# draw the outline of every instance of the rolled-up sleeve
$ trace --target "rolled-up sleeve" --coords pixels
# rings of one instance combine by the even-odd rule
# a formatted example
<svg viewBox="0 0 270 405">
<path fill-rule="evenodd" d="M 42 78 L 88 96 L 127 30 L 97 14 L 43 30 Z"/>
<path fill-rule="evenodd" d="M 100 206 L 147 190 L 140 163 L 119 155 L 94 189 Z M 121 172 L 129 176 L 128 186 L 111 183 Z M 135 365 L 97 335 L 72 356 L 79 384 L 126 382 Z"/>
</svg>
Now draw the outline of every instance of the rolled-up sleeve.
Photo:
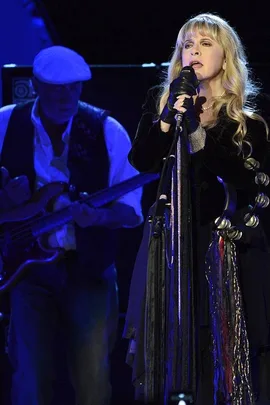
<svg viewBox="0 0 270 405">
<path fill-rule="evenodd" d="M 119 183 L 127 179 L 136 176 L 139 172 L 128 162 L 128 154 L 131 148 L 131 142 L 127 132 L 123 126 L 115 119 L 109 116 L 108 116 L 104 122 L 104 134 L 110 163 L 109 180 L 109 186 Z M 135 213 L 138 218 L 138 225 L 142 223 L 144 218 L 143 217 L 141 203 L 143 189 L 140 187 L 124 195 L 117 200 L 118 201 L 134 208 Z"/>
</svg>

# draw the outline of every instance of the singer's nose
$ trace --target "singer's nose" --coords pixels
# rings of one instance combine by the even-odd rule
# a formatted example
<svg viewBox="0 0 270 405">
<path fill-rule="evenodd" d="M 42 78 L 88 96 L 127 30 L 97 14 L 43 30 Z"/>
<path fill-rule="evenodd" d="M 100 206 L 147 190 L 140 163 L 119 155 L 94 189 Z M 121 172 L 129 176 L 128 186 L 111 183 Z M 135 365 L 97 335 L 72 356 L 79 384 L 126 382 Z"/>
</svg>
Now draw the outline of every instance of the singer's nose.
<svg viewBox="0 0 270 405">
<path fill-rule="evenodd" d="M 200 53 L 200 51 L 198 50 L 194 50 L 194 48 L 191 52 L 191 55 L 199 55 Z"/>
</svg>

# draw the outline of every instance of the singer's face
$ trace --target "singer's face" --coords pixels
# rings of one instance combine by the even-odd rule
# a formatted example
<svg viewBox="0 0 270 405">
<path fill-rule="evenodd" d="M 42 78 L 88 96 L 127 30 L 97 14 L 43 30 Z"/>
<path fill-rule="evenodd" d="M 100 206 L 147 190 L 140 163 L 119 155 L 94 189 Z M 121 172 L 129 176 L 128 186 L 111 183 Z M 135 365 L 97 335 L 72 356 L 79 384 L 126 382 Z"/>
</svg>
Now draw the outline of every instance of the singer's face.
<svg viewBox="0 0 270 405">
<path fill-rule="evenodd" d="M 182 56 L 182 66 L 192 66 L 197 76 L 198 80 L 203 81 L 208 80 L 215 79 L 221 76 L 225 67 L 225 60 L 223 48 L 214 40 L 209 36 L 201 34 L 197 30 L 187 35 L 183 45 Z"/>
</svg>

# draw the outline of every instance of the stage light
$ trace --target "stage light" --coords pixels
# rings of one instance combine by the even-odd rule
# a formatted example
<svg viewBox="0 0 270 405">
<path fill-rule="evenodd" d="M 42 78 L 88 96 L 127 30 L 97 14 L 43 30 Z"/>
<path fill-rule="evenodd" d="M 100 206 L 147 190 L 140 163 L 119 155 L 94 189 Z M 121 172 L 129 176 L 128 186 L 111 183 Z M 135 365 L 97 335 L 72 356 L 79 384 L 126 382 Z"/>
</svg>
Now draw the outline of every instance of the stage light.
<svg viewBox="0 0 270 405">
<path fill-rule="evenodd" d="M 171 404 L 172 405 L 177 403 L 177 405 L 193 405 L 194 403 L 194 401 L 192 393 L 184 392 L 174 392 L 169 395 L 169 404 Z"/>
</svg>

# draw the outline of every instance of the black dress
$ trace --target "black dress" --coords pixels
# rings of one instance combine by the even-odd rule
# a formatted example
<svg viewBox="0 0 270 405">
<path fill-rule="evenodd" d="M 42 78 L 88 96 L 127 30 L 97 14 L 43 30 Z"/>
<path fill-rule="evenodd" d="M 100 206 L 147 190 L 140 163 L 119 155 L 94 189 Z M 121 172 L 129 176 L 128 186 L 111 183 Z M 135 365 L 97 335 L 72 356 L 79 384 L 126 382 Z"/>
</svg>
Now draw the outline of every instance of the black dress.
<svg viewBox="0 0 270 405">
<path fill-rule="evenodd" d="M 191 155 L 190 168 L 192 179 L 193 244 L 193 252 L 196 286 L 196 313 L 198 321 L 198 377 L 197 400 L 196 404 L 200 404 L 211 403 L 213 387 L 212 379 L 213 369 L 211 358 L 211 341 L 209 325 L 208 289 L 205 274 L 205 258 L 211 238 L 214 220 L 221 214 L 224 206 L 224 190 L 216 176 L 220 177 L 227 183 L 233 185 L 237 194 L 237 205 L 233 220 L 237 223 L 241 221 L 248 206 L 253 204 L 257 191 L 257 187 L 254 181 L 254 172 L 247 170 L 244 166 L 242 156 L 237 153 L 237 148 L 232 142 L 232 136 L 236 130 L 237 124 L 228 118 L 224 108 L 220 112 L 218 124 L 214 128 L 206 129 L 206 140 L 204 149 Z M 267 397 L 267 386 L 263 387 L 260 383 L 262 376 L 260 364 L 268 368 L 270 378 L 270 368 L 262 359 L 267 358 L 270 347 L 269 335 L 270 313 L 270 255 L 268 245 L 268 241 L 270 237 L 270 214 L 268 206 L 263 212 L 259 226 L 252 228 L 246 227 L 244 237 L 236 243 L 238 257 L 239 281 L 243 298 L 243 302 L 250 349 L 253 383 L 253 388 L 256 398 L 261 391 L 260 399 Z M 129 156 L 130 163 L 140 172 L 161 170 L 163 159 L 168 153 L 173 137 L 173 127 L 168 134 L 162 132 L 156 119 L 155 92 L 151 88 L 143 108 L 143 112 Z M 269 172 L 269 145 L 266 138 L 265 126 L 261 121 L 247 119 L 247 133 L 246 140 L 252 144 L 252 157 L 261 163 L 261 171 Z M 269 122 L 270 104 L 267 96 L 260 96 L 257 100 L 262 116 Z M 139 305 L 134 308 L 129 307 L 127 315 L 127 323 L 131 313 L 144 306 Z M 134 289 L 131 284 L 131 294 Z M 142 249 L 147 250 L 145 245 Z"/>
</svg>

